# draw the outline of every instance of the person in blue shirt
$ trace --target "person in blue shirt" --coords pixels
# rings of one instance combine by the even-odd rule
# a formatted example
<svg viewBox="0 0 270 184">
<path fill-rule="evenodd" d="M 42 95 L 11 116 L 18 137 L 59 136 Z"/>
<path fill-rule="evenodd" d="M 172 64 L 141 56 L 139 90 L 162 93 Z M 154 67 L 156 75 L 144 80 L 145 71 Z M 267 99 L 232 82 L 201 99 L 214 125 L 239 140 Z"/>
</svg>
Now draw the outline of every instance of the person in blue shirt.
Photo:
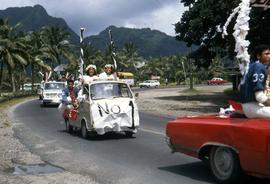
<svg viewBox="0 0 270 184">
<path fill-rule="evenodd" d="M 74 108 L 77 108 L 78 104 L 77 98 L 78 96 L 79 89 L 76 87 L 74 87 L 74 81 L 70 79 L 69 81 L 68 79 L 68 87 L 63 89 L 62 94 L 62 103 L 67 106 L 67 105 L 72 104 Z"/>
<path fill-rule="evenodd" d="M 260 45 L 255 48 L 255 53 L 257 61 L 250 63 L 248 72 L 246 72 L 241 81 L 240 86 L 240 101 L 241 101 L 244 114 L 249 118 L 270 118 L 270 98 L 267 97 L 265 91 L 266 87 L 267 71 L 268 66 L 270 63 L 270 46 L 266 45 Z"/>
</svg>

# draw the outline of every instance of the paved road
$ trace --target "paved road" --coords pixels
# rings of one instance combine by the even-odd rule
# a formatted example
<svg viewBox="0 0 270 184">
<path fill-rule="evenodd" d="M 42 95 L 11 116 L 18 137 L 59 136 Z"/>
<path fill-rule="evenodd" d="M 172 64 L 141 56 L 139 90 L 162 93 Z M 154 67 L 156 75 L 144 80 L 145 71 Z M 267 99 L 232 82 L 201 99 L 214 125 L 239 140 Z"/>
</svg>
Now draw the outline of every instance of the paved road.
<svg viewBox="0 0 270 184">
<path fill-rule="evenodd" d="M 65 169 L 74 173 L 79 173 L 91 176 L 101 183 L 124 184 L 130 183 L 135 184 L 175 184 L 183 183 L 185 184 L 214 183 L 213 178 L 208 168 L 199 160 L 180 154 L 171 154 L 169 149 L 164 140 L 164 133 L 166 122 L 171 118 L 140 113 L 141 124 L 140 129 L 134 138 L 127 138 L 122 134 L 112 134 L 95 138 L 86 141 L 77 134 L 69 134 L 64 131 L 64 125 L 60 116 L 56 107 L 40 107 L 38 99 L 22 104 L 14 109 L 12 114 L 14 121 L 14 125 L 15 135 L 33 152 L 41 156 L 43 160 L 55 165 L 63 167 Z M 268 183 L 270 180 L 266 181 L 252 178 L 250 183 Z"/>
<path fill-rule="evenodd" d="M 212 177 L 208 169 L 199 160 L 191 158 L 181 154 L 171 154 L 169 149 L 164 140 L 164 132 L 166 123 L 169 119 L 168 118 L 153 116 L 147 114 L 141 113 L 141 126 L 139 131 L 134 138 L 127 138 L 121 134 L 114 134 L 103 136 L 89 140 L 85 140 L 75 133 L 71 135 L 63 131 L 65 124 L 60 124 L 61 118 L 58 113 L 56 107 L 52 107 L 40 108 L 38 100 L 33 100 L 17 107 L 13 112 L 13 117 L 15 121 L 14 129 L 17 137 L 35 153 L 41 156 L 43 160 L 62 167 L 72 172 L 90 175 L 98 181 L 102 183 L 114 183 L 120 184 L 135 183 L 133 184 L 145 183 L 149 184 L 180 183 L 213 183 Z"/>
</svg>

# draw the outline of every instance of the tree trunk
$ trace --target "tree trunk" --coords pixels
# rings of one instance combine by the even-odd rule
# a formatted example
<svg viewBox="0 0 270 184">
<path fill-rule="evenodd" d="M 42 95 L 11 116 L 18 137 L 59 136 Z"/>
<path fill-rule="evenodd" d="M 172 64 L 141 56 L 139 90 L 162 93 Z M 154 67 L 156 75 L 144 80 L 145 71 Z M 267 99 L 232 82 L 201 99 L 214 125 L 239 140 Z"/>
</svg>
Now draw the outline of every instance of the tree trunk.
<svg viewBox="0 0 270 184">
<path fill-rule="evenodd" d="M 193 70 L 190 75 L 190 89 L 193 89 Z"/>
<path fill-rule="evenodd" d="M 189 76 L 190 80 L 190 89 L 193 89 L 193 65 L 191 65 L 190 74 Z"/>
<path fill-rule="evenodd" d="M 34 88 L 34 66 L 32 62 L 31 64 L 31 89 L 33 92 Z"/>
<path fill-rule="evenodd" d="M 2 84 L 3 68 L 3 64 L 4 64 L 3 60 L 1 60 L 1 64 L 0 73 L 0 89 Z"/>
<path fill-rule="evenodd" d="M 12 87 L 12 92 L 15 93 L 16 91 L 16 87 L 14 75 L 15 74 L 11 73 L 11 77 Z"/>
<path fill-rule="evenodd" d="M 8 66 L 8 71 L 11 81 L 12 88 L 12 92 L 15 93 L 16 92 L 16 88 L 15 83 L 14 75 L 9 65 Z"/>
</svg>

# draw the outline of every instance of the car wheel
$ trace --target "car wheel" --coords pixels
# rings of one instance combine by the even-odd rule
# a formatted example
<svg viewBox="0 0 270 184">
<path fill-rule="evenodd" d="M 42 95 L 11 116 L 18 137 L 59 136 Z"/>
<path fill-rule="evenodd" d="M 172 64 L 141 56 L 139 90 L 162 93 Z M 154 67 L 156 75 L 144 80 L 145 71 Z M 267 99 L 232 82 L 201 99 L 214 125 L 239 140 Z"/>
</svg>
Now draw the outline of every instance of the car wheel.
<svg viewBox="0 0 270 184">
<path fill-rule="evenodd" d="M 241 174 L 241 169 L 238 157 L 237 155 L 232 149 L 225 147 L 217 146 L 219 147 L 214 147 L 211 149 L 210 156 L 210 165 L 211 171 L 214 176 L 219 183 L 233 183 L 237 182 L 240 178 Z"/>
<path fill-rule="evenodd" d="M 73 132 L 73 126 L 71 126 L 68 119 L 66 119 L 65 122 L 65 128 L 66 132 L 71 133 Z"/>
<path fill-rule="evenodd" d="M 83 120 L 81 128 L 81 134 L 84 139 L 87 139 L 89 134 L 89 131 L 87 129 L 86 124 Z"/>
<path fill-rule="evenodd" d="M 126 131 L 125 133 L 126 137 L 131 138 L 133 137 L 134 133 L 130 131 Z"/>
</svg>

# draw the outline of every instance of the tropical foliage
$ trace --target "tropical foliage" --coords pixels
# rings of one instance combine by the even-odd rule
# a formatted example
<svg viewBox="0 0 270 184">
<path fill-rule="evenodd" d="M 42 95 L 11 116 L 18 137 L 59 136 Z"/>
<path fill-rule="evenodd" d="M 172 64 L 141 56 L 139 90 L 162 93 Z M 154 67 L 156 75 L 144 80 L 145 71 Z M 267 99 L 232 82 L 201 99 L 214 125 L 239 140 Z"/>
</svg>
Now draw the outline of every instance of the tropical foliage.
<svg viewBox="0 0 270 184">
<path fill-rule="evenodd" d="M 233 9 L 237 7 L 241 1 L 239 0 L 180 0 L 188 8 L 181 17 L 180 21 L 175 24 L 175 30 L 177 34 L 177 39 L 181 41 L 185 41 L 189 47 L 194 44 L 200 46 L 200 49 L 196 51 L 193 56 L 196 60 L 204 58 L 207 62 L 208 67 L 213 59 L 218 55 L 221 57 L 228 56 L 232 59 L 235 54 L 234 51 L 235 43 L 234 39 L 232 35 L 235 19 L 233 19 L 231 24 L 229 25 L 228 30 L 229 36 L 226 36 L 224 40 L 222 37 L 222 28 L 230 14 L 232 13 Z M 251 43 L 249 50 L 252 51 L 255 46 L 262 43 L 269 44 L 270 40 L 269 32 L 270 26 L 268 23 L 270 19 L 269 9 L 265 10 L 262 8 L 252 8 L 250 16 L 250 29 L 247 38 Z"/>
<path fill-rule="evenodd" d="M 42 81 L 42 76 L 38 74 L 51 71 L 60 64 L 67 64 L 66 70 L 73 74 L 75 78 L 78 76 L 78 70 L 80 54 L 80 47 L 71 44 L 69 34 L 65 29 L 55 26 L 46 26 L 38 31 L 24 32 L 18 29 L 20 25 L 11 26 L 7 19 L 0 19 L 0 91 L 6 90 L 16 92 L 22 87 L 24 83 L 36 83 Z M 193 83 L 199 83 L 206 80 L 213 75 L 221 75 L 217 72 L 208 72 L 203 67 L 197 66 L 195 60 L 183 55 L 174 55 L 165 57 L 149 58 L 144 58 L 139 54 L 137 46 L 132 41 L 125 43 L 123 49 L 116 49 L 116 58 L 118 67 L 118 71 L 133 72 L 136 81 L 140 81 L 148 79 L 154 76 L 159 77 L 162 83 L 166 79 L 169 83 L 180 84 L 188 84 L 192 87 Z M 103 68 L 105 64 L 109 63 L 113 64 L 111 56 L 111 50 L 108 44 L 105 50 L 101 50 L 86 42 L 82 44 L 84 52 L 83 58 L 85 67 L 89 64 L 95 64 L 98 69 L 98 73 L 103 72 Z M 60 73 L 53 72 L 53 78 L 57 78 Z M 221 58 L 215 58 L 218 60 Z"/>
</svg>

